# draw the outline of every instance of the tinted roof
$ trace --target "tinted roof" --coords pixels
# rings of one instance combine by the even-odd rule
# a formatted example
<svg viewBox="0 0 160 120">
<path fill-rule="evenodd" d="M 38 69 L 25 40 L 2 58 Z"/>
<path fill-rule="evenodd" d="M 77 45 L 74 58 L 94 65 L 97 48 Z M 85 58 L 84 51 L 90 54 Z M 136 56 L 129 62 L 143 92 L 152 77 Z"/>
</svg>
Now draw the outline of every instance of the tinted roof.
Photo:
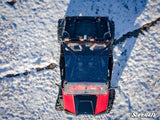
<svg viewBox="0 0 160 120">
<path fill-rule="evenodd" d="M 110 45 L 100 44 L 91 44 L 79 45 L 79 44 L 71 46 L 67 44 L 68 45 L 64 44 L 65 63 L 65 77 L 67 82 L 106 82 L 107 80 L 108 71 L 108 67 L 109 51 Z"/>
</svg>

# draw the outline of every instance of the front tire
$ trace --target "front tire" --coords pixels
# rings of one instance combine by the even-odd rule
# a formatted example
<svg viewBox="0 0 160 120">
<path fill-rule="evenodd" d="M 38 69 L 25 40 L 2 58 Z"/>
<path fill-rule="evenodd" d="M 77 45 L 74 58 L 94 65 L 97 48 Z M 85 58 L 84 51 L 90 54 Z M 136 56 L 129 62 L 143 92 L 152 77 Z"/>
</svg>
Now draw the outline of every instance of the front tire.
<svg viewBox="0 0 160 120">
<path fill-rule="evenodd" d="M 63 106 L 61 104 L 59 97 L 58 97 L 56 101 L 55 109 L 58 111 L 63 111 Z"/>
<path fill-rule="evenodd" d="M 109 96 L 109 98 L 107 108 L 106 113 L 110 113 L 111 110 L 114 102 L 115 96 L 115 89 L 110 89 Z"/>
<path fill-rule="evenodd" d="M 63 89 L 59 88 L 59 92 L 56 102 L 55 109 L 58 111 L 63 111 L 63 106 L 64 108 L 63 101 L 62 90 Z"/>
</svg>

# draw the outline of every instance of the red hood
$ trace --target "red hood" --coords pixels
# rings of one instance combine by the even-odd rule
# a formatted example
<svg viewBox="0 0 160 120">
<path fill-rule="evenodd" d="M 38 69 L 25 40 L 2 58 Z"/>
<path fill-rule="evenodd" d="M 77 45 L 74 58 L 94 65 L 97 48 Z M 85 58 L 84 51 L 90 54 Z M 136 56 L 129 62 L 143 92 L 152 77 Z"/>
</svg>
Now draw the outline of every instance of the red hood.
<svg viewBox="0 0 160 120">
<path fill-rule="evenodd" d="M 94 108 L 93 111 L 94 114 L 98 114 L 106 110 L 107 108 L 108 101 L 109 97 L 109 91 L 104 95 L 95 95 L 97 94 L 93 95 L 97 97 L 94 98 L 96 98 L 95 102 L 90 102 L 94 105 L 92 107 Z M 64 109 L 70 112 L 76 114 L 80 114 L 76 111 L 78 111 L 78 107 L 81 105 L 76 105 L 75 98 L 75 96 L 73 95 L 67 95 L 64 91 L 63 89 L 62 91 L 63 95 Z M 85 106 L 84 109 L 86 109 Z"/>
</svg>

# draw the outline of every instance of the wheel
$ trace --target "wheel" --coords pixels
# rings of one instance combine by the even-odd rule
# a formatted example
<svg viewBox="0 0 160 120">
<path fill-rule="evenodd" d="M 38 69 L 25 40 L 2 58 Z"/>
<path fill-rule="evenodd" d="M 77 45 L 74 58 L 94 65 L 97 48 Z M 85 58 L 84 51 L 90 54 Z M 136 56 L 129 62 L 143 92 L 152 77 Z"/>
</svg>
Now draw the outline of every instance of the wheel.
<svg viewBox="0 0 160 120">
<path fill-rule="evenodd" d="M 62 33 L 63 29 L 64 19 L 59 19 L 58 24 L 58 32 L 57 30 L 58 38 L 58 42 L 60 42 L 60 38 L 62 38 Z"/>
<path fill-rule="evenodd" d="M 109 68 L 108 79 L 110 82 L 112 75 L 113 61 L 113 56 L 112 47 L 111 45 L 109 57 L 109 61 L 108 70 Z"/>
<path fill-rule="evenodd" d="M 115 25 L 113 21 L 112 20 L 108 22 L 110 22 L 111 37 L 113 39 L 114 39 L 115 33 Z"/>
<path fill-rule="evenodd" d="M 109 93 L 109 99 L 107 107 L 106 113 L 109 113 L 111 110 L 114 102 L 115 96 L 115 89 L 111 89 Z"/>
<path fill-rule="evenodd" d="M 59 92 L 56 102 L 55 109 L 58 111 L 63 111 L 63 107 L 64 107 L 63 103 L 62 90 L 63 89 L 59 88 Z"/>
<path fill-rule="evenodd" d="M 58 97 L 56 101 L 55 109 L 58 111 L 63 111 L 63 106 L 61 104 L 59 97 Z"/>
<path fill-rule="evenodd" d="M 65 81 L 65 60 L 64 55 L 63 46 L 61 44 L 61 49 L 60 62 L 60 72 L 62 82 L 64 79 Z"/>
</svg>

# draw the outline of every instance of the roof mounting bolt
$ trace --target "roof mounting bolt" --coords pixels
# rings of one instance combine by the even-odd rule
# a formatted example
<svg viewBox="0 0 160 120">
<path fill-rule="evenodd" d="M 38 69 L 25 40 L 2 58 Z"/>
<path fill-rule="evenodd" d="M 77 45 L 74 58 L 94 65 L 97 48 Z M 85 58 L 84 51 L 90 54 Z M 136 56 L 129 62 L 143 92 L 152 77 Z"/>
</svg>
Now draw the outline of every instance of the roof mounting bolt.
<svg viewBox="0 0 160 120">
<path fill-rule="evenodd" d="M 87 40 L 87 35 L 84 35 L 84 40 Z"/>
</svg>

